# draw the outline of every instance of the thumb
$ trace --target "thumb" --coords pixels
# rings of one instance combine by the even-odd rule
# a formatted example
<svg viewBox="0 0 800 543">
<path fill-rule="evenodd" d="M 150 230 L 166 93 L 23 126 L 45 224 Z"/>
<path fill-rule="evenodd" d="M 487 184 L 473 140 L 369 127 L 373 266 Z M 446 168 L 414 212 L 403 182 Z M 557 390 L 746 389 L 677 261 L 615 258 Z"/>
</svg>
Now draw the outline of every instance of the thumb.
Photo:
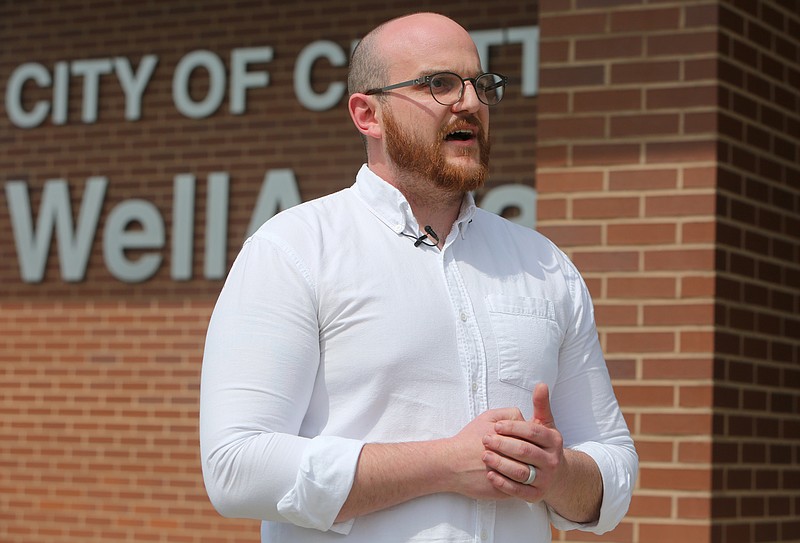
<svg viewBox="0 0 800 543">
<path fill-rule="evenodd" d="M 535 421 L 549 428 L 555 428 L 554 419 L 551 411 L 548 386 L 544 383 L 538 383 L 535 387 L 533 394 L 533 416 Z"/>
</svg>

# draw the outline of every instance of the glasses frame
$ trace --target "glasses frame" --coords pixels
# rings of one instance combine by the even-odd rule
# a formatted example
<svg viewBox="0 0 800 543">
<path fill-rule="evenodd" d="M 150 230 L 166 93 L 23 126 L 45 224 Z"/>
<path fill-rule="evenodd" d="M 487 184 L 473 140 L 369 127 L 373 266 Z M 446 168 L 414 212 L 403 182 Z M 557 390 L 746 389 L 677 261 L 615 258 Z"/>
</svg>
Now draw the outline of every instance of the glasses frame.
<svg viewBox="0 0 800 543">
<path fill-rule="evenodd" d="M 486 76 L 495 76 L 501 79 L 491 90 L 502 87 L 504 89 L 508 83 L 508 77 L 498 73 L 492 72 L 487 72 L 480 74 L 475 77 L 463 77 L 453 72 L 443 71 L 399 83 L 394 84 L 379 88 L 369 89 L 363 93 L 369 95 L 381 94 L 389 91 L 409 86 L 420 85 L 427 85 L 432 96 L 437 103 L 446 106 L 450 106 L 460 101 L 463 97 L 465 86 L 465 82 L 470 81 L 480 102 L 488 106 L 497 105 L 502 99 L 502 94 L 497 102 L 491 103 L 487 102 L 481 95 L 476 84 L 477 80 Z M 456 77 L 461 80 L 461 88 L 457 99 L 449 103 L 444 103 L 435 95 L 431 82 L 437 77 L 444 75 L 451 75 Z M 485 97 L 486 88 L 483 93 Z"/>
</svg>

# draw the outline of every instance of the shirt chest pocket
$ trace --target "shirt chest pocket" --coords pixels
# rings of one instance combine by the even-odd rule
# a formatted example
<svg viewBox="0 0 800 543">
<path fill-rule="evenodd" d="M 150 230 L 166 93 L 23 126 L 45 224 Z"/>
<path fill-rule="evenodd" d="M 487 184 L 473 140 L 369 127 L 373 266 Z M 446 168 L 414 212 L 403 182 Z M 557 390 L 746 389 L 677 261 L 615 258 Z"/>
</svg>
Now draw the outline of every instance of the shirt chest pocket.
<svg viewBox="0 0 800 543">
<path fill-rule="evenodd" d="M 556 377 L 558 368 L 558 355 L 562 339 L 562 335 L 555 317 L 555 307 L 552 301 L 544 299 L 491 294 L 486 296 L 489 316 L 498 351 L 498 380 L 532 391 L 537 382 L 544 382 L 552 387 Z"/>
</svg>

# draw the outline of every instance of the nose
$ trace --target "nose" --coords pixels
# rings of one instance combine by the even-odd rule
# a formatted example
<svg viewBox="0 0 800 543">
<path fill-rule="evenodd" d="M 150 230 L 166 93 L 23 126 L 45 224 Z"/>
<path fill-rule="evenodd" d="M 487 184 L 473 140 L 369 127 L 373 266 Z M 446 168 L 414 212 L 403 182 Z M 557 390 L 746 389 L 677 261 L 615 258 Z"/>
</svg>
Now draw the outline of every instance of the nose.
<svg viewBox="0 0 800 543">
<path fill-rule="evenodd" d="M 451 106 L 454 112 L 465 111 L 472 113 L 474 113 L 480 109 L 482 103 L 478 98 L 476 89 L 471 81 L 464 81 L 464 89 L 461 98 Z"/>
</svg>

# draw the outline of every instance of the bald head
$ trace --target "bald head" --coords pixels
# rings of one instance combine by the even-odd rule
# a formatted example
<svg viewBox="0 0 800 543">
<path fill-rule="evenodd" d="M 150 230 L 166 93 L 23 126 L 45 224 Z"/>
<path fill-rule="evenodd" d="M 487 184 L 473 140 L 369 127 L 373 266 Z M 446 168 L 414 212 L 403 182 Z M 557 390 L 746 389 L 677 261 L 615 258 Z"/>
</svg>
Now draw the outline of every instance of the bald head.
<svg viewBox="0 0 800 543">
<path fill-rule="evenodd" d="M 478 58 L 475 46 L 467 31 L 452 19 L 439 14 L 426 12 L 402 16 L 383 23 L 368 33 L 361 41 L 353 53 L 348 78 L 348 89 L 351 94 L 390 84 L 389 78 L 396 67 L 415 59 L 432 59 L 461 51 Z"/>
</svg>

